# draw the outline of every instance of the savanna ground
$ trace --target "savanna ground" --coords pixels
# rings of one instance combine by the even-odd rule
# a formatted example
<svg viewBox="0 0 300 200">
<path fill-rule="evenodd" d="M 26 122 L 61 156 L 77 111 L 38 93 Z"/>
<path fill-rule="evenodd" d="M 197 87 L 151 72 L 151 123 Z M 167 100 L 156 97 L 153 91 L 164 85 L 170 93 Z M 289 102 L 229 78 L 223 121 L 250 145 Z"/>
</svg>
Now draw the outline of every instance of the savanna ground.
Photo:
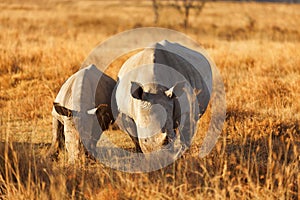
<svg viewBox="0 0 300 200">
<path fill-rule="evenodd" d="M 78 70 L 82 62 L 96 45 L 111 35 L 136 27 L 153 26 L 153 14 L 150 2 L 96 1 L 18 1 L 0 1 L 0 8 L 0 147 L 0 199 L 202 199 L 300 199 L 300 102 L 300 5 L 264 3 L 229 3 L 219 2 L 207 3 L 199 16 L 191 12 L 190 27 L 184 31 L 180 14 L 172 8 L 163 8 L 158 26 L 169 28 L 184 32 L 200 43 L 209 53 L 222 74 L 226 91 L 227 110 L 226 119 L 222 133 L 215 148 L 206 158 L 199 158 L 197 149 L 200 145 L 201 130 L 197 134 L 191 150 L 170 166 L 150 173 L 132 174 L 120 172 L 89 160 L 77 166 L 70 166 L 62 159 L 55 161 L 44 158 L 51 141 L 51 115 L 52 103 L 60 87 L 69 76 Z M 209 117 L 204 116 L 202 122 L 203 126 L 208 123 Z"/>
</svg>

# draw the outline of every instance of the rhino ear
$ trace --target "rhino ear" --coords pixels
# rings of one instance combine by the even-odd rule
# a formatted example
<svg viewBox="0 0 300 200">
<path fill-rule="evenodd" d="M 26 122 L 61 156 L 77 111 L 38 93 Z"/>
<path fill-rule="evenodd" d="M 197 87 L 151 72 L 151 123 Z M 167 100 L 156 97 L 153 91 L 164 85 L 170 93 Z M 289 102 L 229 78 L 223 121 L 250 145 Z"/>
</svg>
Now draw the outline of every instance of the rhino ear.
<svg viewBox="0 0 300 200">
<path fill-rule="evenodd" d="M 143 88 L 141 84 L 133 81 L 131 83 L 131 94 L 133 98 L 140 99 L 141 101 L 143 93 Z"/>
<path fill-rule="evenodd" d="M 73 116 L 73 111 L 67 108 L 66 108 L 58 103 L 54 102 L 53 104 L 55 111 L 59 114 L 64 116 L 71 117 Z"/>
<path fill-rule="evenodd" d="M 169 89 L 170 90 L 165 91 L 166 96 L 168 96 L 170 98 L 179 97 L 183 94 L 184 90 L 185 82 L 183 81 L 181 82 L 177 82 L 174 86 Z"/>
<path fill-rule="evenodd" d="M 95 114 L 101 113 L 108 112 L 108 105 L 106 104 L 100 104 L 95 108 L 91 109 L 87 111 L 87 114 L 92 115 L 97 115 Z"/>
</svg>

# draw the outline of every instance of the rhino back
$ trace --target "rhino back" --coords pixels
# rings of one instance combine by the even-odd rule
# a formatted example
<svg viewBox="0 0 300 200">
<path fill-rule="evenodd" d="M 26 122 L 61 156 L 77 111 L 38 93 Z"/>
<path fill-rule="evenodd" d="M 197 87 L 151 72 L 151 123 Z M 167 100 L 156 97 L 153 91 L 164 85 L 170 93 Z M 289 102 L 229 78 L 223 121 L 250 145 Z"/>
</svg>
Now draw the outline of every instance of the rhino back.
<svg viewBox="0 0 300 200">
<path fill-rule="evenodd" d="M 132 99 L 130 93 L 131 81 L 136 81 L 143 84 L 143 83 L 156 82 L 163 80 L 164 84 L 168 87 L 172 87 L 177 82 L 184 80 L 188 81 L 191 87 L 196 90 L 199 109 L 200 114 L 203 114 L 206 109 L 209 102 L 212 88 L 212 75 L 210 65 L 207 59 L 201 54 L 175 43 L 171 43 L 167 41 L 163 41 L 151 47 L 147 48 L 131 57 L 124 63 L 118 75 L 119 81 L 116 98 L 119 109 L 127 114 L 132 115 L 132 107 L 134 99 Z M 169 67 L 168 72 L 162 69 L 163 66 Z M 148 69 L 144 66 L 148 64 Z"/>
<path fill-rule="evenodd" d="M 199 108 L 200 115 L 204 113 L 206 109 L 210 99 L 211 87 L 211 74 L 209 62 L 203 57 L 199 54 L 198 58 L 194 58 L 191 54 L 189 49 L 179 49 L 183 47 L 178 46 L 174 47 L 171 52 L 163 46 L 157 43 L 157 48 L 155 48 L 155 63 L 166 65 L 172 68 L 181 74 L 187 80 L 190 85 L 197 93 L 197 97 Z M 176 51 L 178 53 L 172 53 Z M 189 58 L 187 61 L 187 56 Z M 159 71 L 157 74 L 159 75 Z M 184 52 L 179 51 L 181 50 Z M 205 77 L 207 80 L 206 82 Z"/>
<path fill-rule="evenodd" d="M 55 100 L 55 102 L 59 103 L 63 106 L 71 110 L 80 111 L 86 111 L 95 107 L 100 104 L 109 104 L 111 100 L 111 96 L 113 89 L 115 86 L 115 81 L 97 69 L 93 64 L 87 67 L 80 70 L 74 74 L 64 83 L 59 92 Z"/>
</svg>

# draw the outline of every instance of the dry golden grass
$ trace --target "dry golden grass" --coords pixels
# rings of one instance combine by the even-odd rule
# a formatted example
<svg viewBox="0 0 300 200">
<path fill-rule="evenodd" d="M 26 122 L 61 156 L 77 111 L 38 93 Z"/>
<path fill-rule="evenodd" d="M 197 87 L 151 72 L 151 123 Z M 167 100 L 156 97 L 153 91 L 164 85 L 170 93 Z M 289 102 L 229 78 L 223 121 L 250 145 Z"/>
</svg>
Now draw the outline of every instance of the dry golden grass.
<svg viewBox="0 0 300 200">
<path fill-rule="evenodd" d="M 153 15 L 150 3 L 113 1 L 40 1 L 32 0 L 27 2 L 19 1 L 0 2 L 0 142 L 0 199 L 202 199 L 300 199 L 300 105 L 299 101 L 300 95 L 300 6 L 291 4 L 251 3 L 208 3 L 201 14 L 197 18 L 192 12 L 190 28 L 185 32 L 206 48 L 220 70 L 225 82 L 227 106 L 226 122 L 221 136 L 215 148 L 206 158 L 200 159 L 197 153 L 201 132 L 196 135 L 195 142 L 190 151 L 172 165 L 154 172 L 142 174 L 130 174 L 119 172 L 89 160 L 77 166 L 69 166 L 63 160 L 55 162 L 43 158 L 51 140 L 51 110 L 52 102 L 60 87 L 69 76 L 78 70 L 84 59 L 97 43 L 118 32 L 136 27 L 153 26 Z M 170 8 L 164 8 L 158 25 L 184 32 L 179 14 Z M 208 124 L 208 117 L 204 117 L 201 125 Z"/>
</svg>

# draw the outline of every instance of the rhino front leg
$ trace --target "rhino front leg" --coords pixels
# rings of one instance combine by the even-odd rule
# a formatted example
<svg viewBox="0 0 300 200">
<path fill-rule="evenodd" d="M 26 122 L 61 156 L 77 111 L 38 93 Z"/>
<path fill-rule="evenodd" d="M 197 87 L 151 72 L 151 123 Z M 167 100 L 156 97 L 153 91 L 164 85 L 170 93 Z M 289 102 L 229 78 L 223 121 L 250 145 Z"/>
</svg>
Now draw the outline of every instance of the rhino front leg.
<svg viewBox="0 0 300 200">
<path fill-rule="evenodd" d="M 59 152 L 64 146 L 64 135 L 63 133 L 64 129 L 64 125 L 58 120 L 54 117 L 53 116 L 52 125 L 52 141 L 51 146 L 47 154 L 48 157 L 52 158 L 57 159 Z"/>
<path fill-rule="evenodd" d="M 139 142 L 137 132 L 136 125 L 133 119 L 125 114 L 121 113 L 118 117 L 116 121 L 117 125 L 123 130 L 127 132 L 133 142 L 135 146 L 135 150 L 140 153 L 142 153 L 142 151 Z"/>
<path fill-rule="evenodd" d="M 79 134 L 75 127 L 74 122 L 70 119 L 66 120 L 65 119 L 64 127 L 65 139 L 65 143 L 68 154 L 68 162 L 74 164 L 78 158 L 79 154 Z"/>
<path fill-rule="evenodd" d="M 136 153 L 137 152 L 142 153 L 142 152 L 139 142 L 138 137 L 132 136 L 130 133 L 129 135 L 135 146 Z"/>
</svg>

